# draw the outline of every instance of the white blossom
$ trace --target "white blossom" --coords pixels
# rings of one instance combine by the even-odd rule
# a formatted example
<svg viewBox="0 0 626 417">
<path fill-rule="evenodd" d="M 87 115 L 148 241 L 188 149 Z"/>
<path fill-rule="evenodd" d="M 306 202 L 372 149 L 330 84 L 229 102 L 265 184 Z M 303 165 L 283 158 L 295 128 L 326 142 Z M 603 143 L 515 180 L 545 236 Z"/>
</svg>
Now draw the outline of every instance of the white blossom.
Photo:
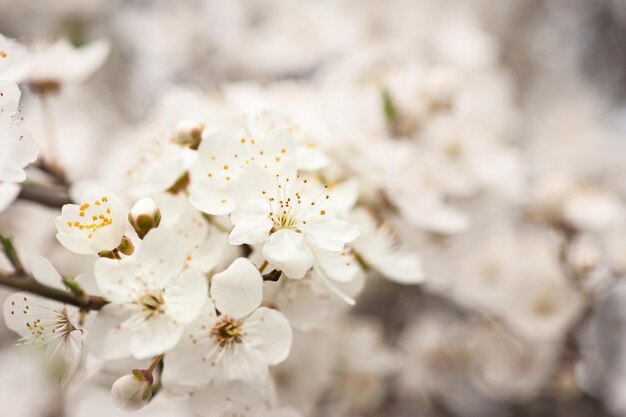
<svg viewBox="0 0 626 417">
<path fill-rule="evenodd" d="M 53 43 L 37 42 L 33 45 L 33 55 L 32 66 L 27 78 L 31 83 L 52 82 L 60 84 L 82 82 L 91 76 L 103 63 L 109 54 L 110 48 L 109 42 L 105 40 L 95 41 L 79 48 L 74 47 L 65 39 L 60 39 Z"/>
<path fill-rule="evenodd" d="M 0 193 L 0 211 L 10 204 L 21 188 L 16 184 L 23 182 L 26 178 L 24 167 L 36 159 L 38 152 L 37 145 L 29 135 L 23 130 L 21 114 L 18 109 L 20 97 L 20 91 L 17 85 L 12 82 L 0 81 L 0 138 Z"/>
<path fill-rule="evenodd" d="M 199 386 L 213 381 L 217 384 L 225 384 L 237 381 L 255 386 L 264 384 L 268 375 L 268 365 L 275 365 L 285 360 L 290 350 L 292 332 L 288 320 L 279 312 L 273 309 L 261 306 L 263 280 L 257 268 L 246 258 L 238 258 L 225 270 L 213 276 L 210 290 L 212 300 L 205 305 L 204 309 L 196 321 L 190 325 L 180 344 L 165 356 L 165 369 L 177 383 L 190 386 Z"/>
<path fill-rule="evenodd" d="M 127 220 L 127 213 L 119 199 L 113 194 L 97 186 L 90 186 L 83 192 L 80 205 L 72 204 L 63 205 L 61 216 L 56 218 L 57 238 L 61 244 L 71 251 L 80 254 L 97 254 L 102 251 L 111 251 L 119 246 L 126 230 Z"/>
<path fill-rule="evenodd" d="M 360 231 L 360 235 L 351 245 L 362 261 L 374 268 L 384 276 L 392 281 L 403 284 L 415 284 L 423 282 L 424 275 L 420 258 L 416 254 L 398 246 L 394 241 L 394 237 L 389 230 L 385 230 L 385 224 L 379 227 L 369 213 L 362 209 L 357 209 L 350 216 L 351 220 L 358 224 Z"/>
<path fill-rule="evenodd" d="M 24 80 L 30 70 L 31 62 L 31 56 L 27 48 L 16 41 L 0 34 L 0 80 L 18 83 Z"/>
<path fill-rule="evenodd" d="M 96 282 L 101 293 L 110 302 L 99 311 L 90 330 L 89 339 L 93 354 L 104 359 L 116 359 L 131 355 L 138 359 L 142 359 L 162 353 L 174 347 L 180 339 L 187 325 L 197 317 L 207 300 L 207 283 L 205 277 L 199 272 L 193 269 L 184 269 L 185 256 L 178 238 L 175 233 L 165 228 L 161 227 L 149 232 L 134 255 L 123 260 L 102 258 L 97 261 L 95 267 Z"/>
<path fill-rule="evenodd" d="M 21 337 L 19 344 L 27 346 L 40 347 L 44 348 L 46 359 L 58 367 L 57 361 L 61 366 L 61 380 L 64 385 L 74 374 L 80 362 L 83 344 L 83 334 L 79 325 L 78 308 L 24 292 L 16 292 L 7 297 L 4 303 L 4 320 L 8 328 L 18 333 Z M 61 277 L 48 260 L 40 256 L 34 256 L 31 261 L 31 267 L 34 278 L 41 284 L 60 290 L 66 290 Z"/>
<path fill-rule="evenodd" d="M 346 221 L 337 218 L 329 206 L 330 195 L 322 188 L 306 179 L 301 179 L 292 173 L 285 175 L 277 174 L 273 175 L 261 168 L 254 165 L 245 169 L 240 178 L 236 192 L 237 210 L 230 216 L 235 226 L 229 236 L 231 244 L 263 244 L 262 252 L 265 259 L 274 267 L 285 273 L 289 278 L 301 279 L 314 264 L 314 250 L 341 252 L 346 244 L 354 240 L 358 235 L 358 228 Z"/>
<path fill-rule="evenodd" d="M 236 208 L 235 185 L 243 169 L 248 166 L 260 166 L 272 174 L 287 172 L 295 168 L 296 159 L 294 138 L 288 127 L 275 126 L 277 122 L 255 123 L 253 118 L 246 126 L 235 132 L 212 132 L 208 130 L 203 131 L 202 140 L 198 149 L 198 164 L 192 172 L 192 181 L 190 189 L 190 201 L 197 209 L 209 214 L 216 215 L 231 214 Z"/>
</svg>

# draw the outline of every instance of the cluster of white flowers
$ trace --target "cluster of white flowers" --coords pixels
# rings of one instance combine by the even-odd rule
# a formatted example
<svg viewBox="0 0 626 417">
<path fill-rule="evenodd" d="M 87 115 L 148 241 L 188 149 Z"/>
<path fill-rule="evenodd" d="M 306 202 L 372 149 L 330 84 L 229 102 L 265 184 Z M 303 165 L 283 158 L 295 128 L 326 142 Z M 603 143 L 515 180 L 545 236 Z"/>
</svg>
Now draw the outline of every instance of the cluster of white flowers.
<svg viewBox="0 0 626 417">
<path fill-rule="evenodd" d="M 576 24 L 575 13 L 559 15 L 560 1 L 539 17 L 530 2 L 514 0 L 498 6 L 484 1 L 377 0 L 125 2 L 60 0 L 39 6 L 25 0 L 0 17 L 0 31 L 21 40 L 0 35 L 0 285 L 16 291 L 0 293 L 6 330 L 0 328 L 0 415 L 33 416 L 41 412 L 4 408 L 4 392 L 15 392 L 8 375 L 32 372 L 17 351 L 37 352 L 43 375 L 29 375 L 40 394 L 30 407 L 62 403 L 68 416 L 115 416 L 130 410 L 146 416 L 269 417 L 406 415 L 526 415 L 524 407 L 539 398 L 549 404 L 598 398 L 617 416 L 626 412 L 623 308 L 626 249 L 624 117 L 581 76 L 565 29 Z M 56 34 L 41 36 L 22 29 L 22 20 Z"/>
</svg>

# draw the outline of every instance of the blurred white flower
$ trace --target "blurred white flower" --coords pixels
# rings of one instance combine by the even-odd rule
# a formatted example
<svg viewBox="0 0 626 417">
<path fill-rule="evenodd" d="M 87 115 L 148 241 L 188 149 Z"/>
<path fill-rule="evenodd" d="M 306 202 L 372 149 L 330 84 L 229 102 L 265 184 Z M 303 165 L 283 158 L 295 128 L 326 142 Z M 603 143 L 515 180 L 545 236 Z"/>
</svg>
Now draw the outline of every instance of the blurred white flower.
<svg viewBox="0 0 626 417">
<path fill-rule="evenodd" d="M 62 384 L 66 384 L 76 371 L 81 359 L 83 343 L 82 338 L 82 331 L 79 325 L 78 308 L 24 292 L 19 292 L 9 295 L 4 301 L 4 320 L 7 327 L 16 332 L 22 337 L 18 343 L 26 346 L 41 347 L 45 348 L 45 358 L 60 371 L 60 379 Z M 31 268 L 34 278 L 41 284 L 60 290 L 65 290 L 61 276 L 47 259 L 37 255 L 32 257 Z"/>
<path fill-rule="evenodd" d="M 0 35 L 0 80 L 18 83 L 24 80 L 30 71 L 31 63 L 31 56 L 27 48 L 13 39 L 8 38 L 1 34 Z"/>
<path fill-rule="evenodd" d="M 17 184 L 23 182 L 26 178 L 24 167 L 37 158 L 38 150 L 37 145 L 23 129 L 21 116 L 18 109 L 18 105 L 20 98 L 20 90 L 14 82 L 0 81 L 0 138 L 0 183 L 0 212 L 10 204 L 16 196 L 20 188 Z"/>
<path fill-rule="evenodd" d="M 103 64 L 109 53 L 111 47 L 109 42 L 105 40 L 95 41 L 79 48 L 74 47 L 65 39 L 61 39 L 53 43 L 41 42 L 35 42 L 32 48 L 33 57 L 31 70 L 28 75 L 28 79 L 31 84 L 54 83 L 61 85 L 65 83 L 77 83 L 85 81 Z"/>
<path fill-rule="evenodd" d="M 386 230 L 384 225 L 378 226 L 374 218 L 365 209 L 355 209 L 350 216 L 350 220 L 359 226 L 360 233 L 358 237 L 351 245 L 353 249 L 364 263 L 373 268 L 385 277 L 396 283 L 405 284 L 416 284 L 425 281 L 421 261 L 418 255 L 398 246 L 395 242 L 390 230 Z"/>
</svg>

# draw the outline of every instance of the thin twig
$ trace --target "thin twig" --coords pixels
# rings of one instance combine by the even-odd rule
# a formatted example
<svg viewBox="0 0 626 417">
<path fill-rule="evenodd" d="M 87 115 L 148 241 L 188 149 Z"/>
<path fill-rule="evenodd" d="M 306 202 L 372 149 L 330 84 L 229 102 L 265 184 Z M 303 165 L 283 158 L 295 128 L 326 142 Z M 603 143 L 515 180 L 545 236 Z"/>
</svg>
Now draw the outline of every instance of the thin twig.
<svg viewBox="0 0 626 417">
<path fill-rule="evenodd" d="M 104 298 L 96 296 L 84 295 L 79 297 L 67 291 L 47 286 L 40 283 L 28 276 L 14 275 L 8 276 L 0 275 L 0 285 L 10 288 L 24 291 L 50 299 L 78 307 L 85 310 L 99 310 L 108 303 Z"/>
<path fill-rule="evenodd" d="M 16 274 L 24 274 L 25 272 L 14 245 L 12 239 L 4 235 L 0 234 L 0 244 L 4 253 L 11 264 Z"/>
<path fill-rule="evenodd" d="M 23 200 L 35 202 L 49 207 L 58 208 L 62 207 L 64 205 L 72 202 L 68 193 L 65 189 L 58 187 L 53 188 L 32 183 L 24 183 L 24 184 L 18 198 Z"/>
</svg>

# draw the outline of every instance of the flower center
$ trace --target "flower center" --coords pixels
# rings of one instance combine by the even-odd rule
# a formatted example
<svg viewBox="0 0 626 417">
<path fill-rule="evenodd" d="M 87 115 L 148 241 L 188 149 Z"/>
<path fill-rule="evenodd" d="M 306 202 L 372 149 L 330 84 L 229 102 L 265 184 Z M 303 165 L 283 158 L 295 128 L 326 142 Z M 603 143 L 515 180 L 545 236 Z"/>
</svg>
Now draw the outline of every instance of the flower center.
<svg viewBox="0 0 626 417">
<path fill-rule="evenodd" d="M 156 293 L 147 293 L 139 297 L 139 303 L 145 312 L 150 316 L 160 313 L 164 312 L 164 291 L 162 290 Z"/>
<path fill-rule="evenodd" d="M 106 227 L 112 224 L 111 209 L 108 205 L 108 198 L 104 196 L 100 199 L 94 200 L 92 204 L 85 202 L 80 205 L 78 215 L 81 219 L 73 221 L 68 221 L 67 223 L 70 228 L 75 227 L 88 233 L 88 238 L 92 238 L 94 232 L 99 229 Z"/>
<path fill-rule="evenodd" d="M 223 317 L 215 324 L 212 330 L 211 334 L 214 339 L 216 339 L 221 346 L 229 345 L 233 343 L 241 343 L 241 326 L 239 322 L 235 319 L 228 317 Z"/>
<path fill-rule="evenodd" d="M 269 210 L 268 216 L 273 221 L 274 225 L 270 233 L 276 232 L 281 229 L 290 229 L 298 232 L 298 224 L 306 224 L 305 216 L 312 210 L 316 209 L 321 200 L 330 199 L 329 195 L 323 192 L 311 199 L 303 196 L 303 192 L 308 183 L 308 179 L 298 180 L 295 185 L 300 186 L 300 191 L 292 190 L 289 177 L 285 178 L 283 183 L 278 182 L 280 175 L 277 173 L 277 191 L 276 196 L 269 196 L 268 190 L 263 190 L 262 193 L 267 199 Z M 326 215 L 325 210 L 320 210 L 319 215 Z"/>
</svg>

